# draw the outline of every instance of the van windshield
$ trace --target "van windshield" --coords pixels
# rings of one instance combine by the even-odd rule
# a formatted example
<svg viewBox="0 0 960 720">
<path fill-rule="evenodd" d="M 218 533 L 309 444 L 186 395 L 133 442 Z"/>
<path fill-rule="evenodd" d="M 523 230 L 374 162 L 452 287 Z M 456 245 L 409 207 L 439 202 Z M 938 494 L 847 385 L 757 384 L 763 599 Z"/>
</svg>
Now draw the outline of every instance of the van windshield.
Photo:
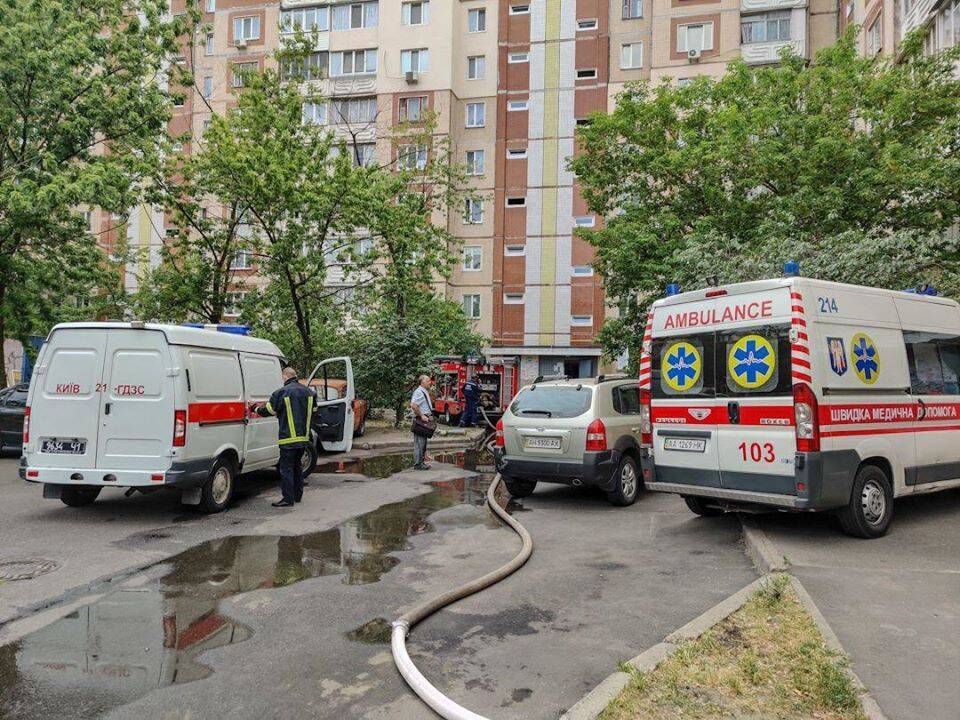
<svg viewBox="0 0 960 720">
<path fill-rule="evenodd" d="M 788 323 L 716 332 L 707 332 L 658 339 L 654 341 L 652 359 L 652 387 L 654 397 L 663 398 L 691 397 L 702 398 L 725 397 L 745 397 L 753 395 L 791 395 L 791 349 Z"/>
<path fill-rule="evenodd" d="M 513 414 L 522 417 L 566 418 L 572 418 L 583 414 L 589 409 L 592 398 L 592 389 L 584 386 L 534 386 L 520 391 L 509 407 Z"/>
</svg>

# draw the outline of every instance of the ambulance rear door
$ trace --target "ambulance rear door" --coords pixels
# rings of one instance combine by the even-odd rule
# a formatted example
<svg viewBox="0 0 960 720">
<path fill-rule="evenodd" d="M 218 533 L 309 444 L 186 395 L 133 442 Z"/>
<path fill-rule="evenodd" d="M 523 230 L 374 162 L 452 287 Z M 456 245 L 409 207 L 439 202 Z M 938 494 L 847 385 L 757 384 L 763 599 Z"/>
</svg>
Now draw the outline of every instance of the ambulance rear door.
<svg viewBox="0 0 960 720">
<path fill-rule="evenodd" d="M 349 452 L 352 448 L 355 412 L 354 408 L 355 390 L 351 359 L 347 357 L 338 357 L 320 361 L 307 380 L 308 387 L 314 387 L 319 399 L 314 409 L 312 425 L 317 430 L 322 448 L 326 451 Z"/>
</svg>

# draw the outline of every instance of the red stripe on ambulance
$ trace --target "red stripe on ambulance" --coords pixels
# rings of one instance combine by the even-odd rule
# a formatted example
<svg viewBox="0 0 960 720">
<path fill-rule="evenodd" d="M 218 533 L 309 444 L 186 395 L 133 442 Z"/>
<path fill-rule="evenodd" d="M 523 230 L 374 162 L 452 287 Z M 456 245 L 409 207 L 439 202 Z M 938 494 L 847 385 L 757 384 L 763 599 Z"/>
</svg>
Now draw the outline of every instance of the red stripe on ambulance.
<svg viewBox="0 0 960 720">
<path fill-rule="evenodd" d="M 188 404 L 188 421 L 197 423 L 235 421 L 244 420 L 246 409 L 244 402 L 197 402 Z"/>
<path fill-rule="evenodd" d="M 652 411 L 652 420 L 656 423 L 679 425 L 733 425 L 729 419 L 726 406 L 692 406 L 688 407 L 666 406 L 653 406 Z M 794 421 L 793 405 L 773 406 L 762 406 L 740 405 L 740 422 L 735 424 L 743 426 L 792 426 Z"/>
</svg>

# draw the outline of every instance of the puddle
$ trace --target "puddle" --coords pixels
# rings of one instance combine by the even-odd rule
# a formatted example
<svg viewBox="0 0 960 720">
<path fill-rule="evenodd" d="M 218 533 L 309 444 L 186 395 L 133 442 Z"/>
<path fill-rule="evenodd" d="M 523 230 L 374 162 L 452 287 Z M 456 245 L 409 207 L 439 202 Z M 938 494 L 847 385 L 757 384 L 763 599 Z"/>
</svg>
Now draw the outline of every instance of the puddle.
<svg viewBox="0 0 960 720">
<path fill-rule="evenodd" d="M 343 583 L 354 585 L 375 583 L 401 561 L 391 553 L 410 548 L 410 537 L 433 531 L 429 518 L 436 511 L 460 505 L 483 506 L 489 476 L 433 483 L 432 491 L 405 501 L 386 505 L 325 531 L 295 537 L 247 536 L 222 538 L 202 543 L 126 581 L 97 601 L 13 643 L 0 647 L 0 718 L 89 718 L 139 698 L 154 688 L 200 680 L 213 672 L 197 659 L 206 651 L 247 640 L 253 631 L 216 610 L 221 600 L 247 591 L 291 585 L 307 578 L 340 575 Z M 360 642 L 379 643 L 390 625 L 380 618 L 352 631 Z M 400 460 L 373 464 L 363 459 L 363 472 L 384 472 Z M 459 454 L 434 457 L 470 467 L 476 459 Z M 465 526 L 484 521 L 471 514 L 461 521 Z"/>
<path fill-rule="evenodd" d="M 413 460 L 412 454 L 399 454 L 366 458 L 319 463 L 313 473 L 326 474 L 353 474 L 362 475 L 368 478 L 382 479 L 412 468 Z M 492 458 L 489 453 L 470 450 L 430 453 L 434 462 L 449 464 L 481 472 L 496 472 L 490 462 Z"/>
<path fill-rule="evenodd" d="M 368 644 L 391 644 L 392 627 L 389 621 L 383 618 L 377 618 L 367 622 L 355 629 L 347 633 L 347 637 L 351 640 Z"/>
</svg>

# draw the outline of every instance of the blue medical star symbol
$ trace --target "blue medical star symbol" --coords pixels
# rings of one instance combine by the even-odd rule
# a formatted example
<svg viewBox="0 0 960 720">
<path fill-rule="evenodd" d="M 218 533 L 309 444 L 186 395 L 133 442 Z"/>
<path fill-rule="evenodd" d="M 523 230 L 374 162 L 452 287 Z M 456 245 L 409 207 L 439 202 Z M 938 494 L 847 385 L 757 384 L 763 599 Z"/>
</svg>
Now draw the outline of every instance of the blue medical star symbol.
<svg viewBox="0 0 960 720">
<path fill-rule="evenodd" d="M 765 360 L 770 353 L 768 348 L 762 345 L 758 348 L 755 340 L 748 340 L 743 347 L 734 351 L 734 357 L 738 362 L 734 367 L 734 371 L 738 376 L 746 374 L 748 383 L 755 383 L 758 376 L 766 375 L 770 369 L 769 362 Z"/>
<path fill-rule="evenodd" d="M 676 385 L 681 387 L 687 384 L 688 381 L 692 381 L 696 375 L 696 370 L 693 366 L 697 359 L 694 353 L 686 353 L 683 347 L 678 347 L 675 354 L 668 356 L 667 361 L 670 366 L 670 369 L 667 374 L 669 378 L 675 381 Z"/>
<path fill-rule="evenodd" d="M 877 353 L 876 348 L 868 343 L 865 339 L 861 337 L 858 345 L 854 345 L 853 352 L 857 356 L 856 365 L 857 370 L 864 375 L 867 380 L 871 379 L 872 375 L 878 371 L 878 367 L 877 363 L 874 359 Z"/>
</svg>

